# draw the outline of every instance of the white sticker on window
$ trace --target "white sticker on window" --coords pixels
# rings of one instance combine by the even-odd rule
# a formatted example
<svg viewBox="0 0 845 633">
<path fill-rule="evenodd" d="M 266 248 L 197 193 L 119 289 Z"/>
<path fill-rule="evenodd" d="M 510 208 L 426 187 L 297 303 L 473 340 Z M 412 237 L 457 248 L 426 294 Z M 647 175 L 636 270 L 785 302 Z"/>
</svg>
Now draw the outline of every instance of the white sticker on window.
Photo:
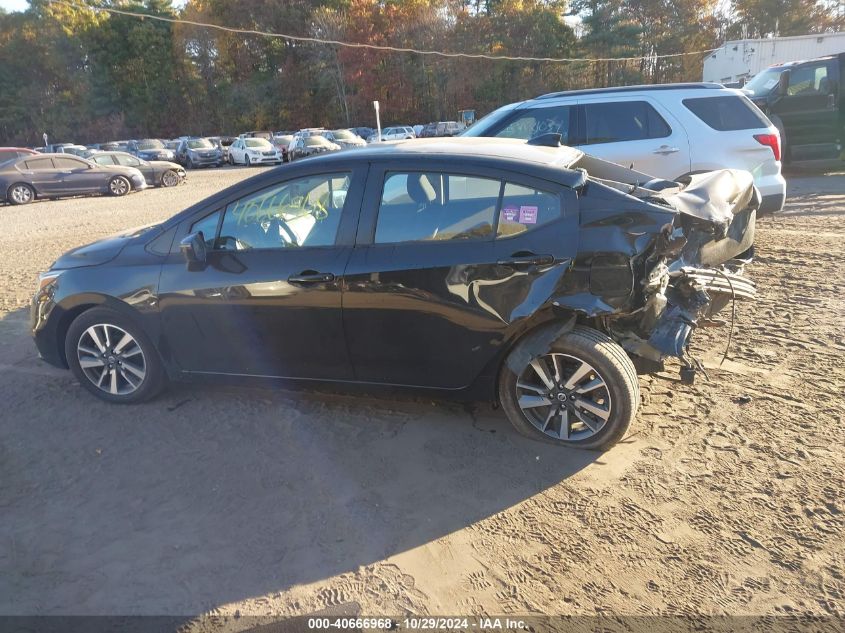
<svg viewBox="0 0 845 633">
<path fill-rule="evenodd" d="M 510 223 L 514 223 L 518 221 L 519 209 L 515 206 L 507 206 L 502 208 L 501 215 L 503 221 Z"/>
</svg>

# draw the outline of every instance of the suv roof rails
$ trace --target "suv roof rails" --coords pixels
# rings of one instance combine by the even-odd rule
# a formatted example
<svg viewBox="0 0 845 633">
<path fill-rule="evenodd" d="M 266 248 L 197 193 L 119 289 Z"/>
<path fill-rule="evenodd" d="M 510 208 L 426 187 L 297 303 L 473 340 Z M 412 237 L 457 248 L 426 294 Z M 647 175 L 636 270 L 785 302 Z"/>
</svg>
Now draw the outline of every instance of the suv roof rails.
<svg viewBox="0 0 845 633">
<path fill-rule="evenodd" d="M 570 90 L 544 94 L 534 98 L 537 99 L 543 99 L 567 96 L 574 96 L 611 93 L 668 90 L 707 89 L 719 89 L 725 87 L 721 84 L 717 83 L 696 82 L 694 83 L 682 83 L 628 86 L 599 88 L 578 90 Z"/>
</svg>

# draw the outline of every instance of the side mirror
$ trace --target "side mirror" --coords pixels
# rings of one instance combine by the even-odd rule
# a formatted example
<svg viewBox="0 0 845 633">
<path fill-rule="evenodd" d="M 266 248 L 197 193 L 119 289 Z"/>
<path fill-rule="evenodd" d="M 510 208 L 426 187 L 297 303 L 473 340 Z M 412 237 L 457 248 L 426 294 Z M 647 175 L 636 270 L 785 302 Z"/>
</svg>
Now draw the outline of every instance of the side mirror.
<svg viewBox="0 0 845 633">
<path fill-rule="evenodd" d="M 189 269 L 194 269 L 205 265 L 207 257 L 207 252 L 205 240 L 202 230 L 189 235 L 180 241 L 180 250 L 188 265 Z"/>
<path fill-rule="evenodd" d="M 788 90 L 791 72 L 790 70 L 785 70 L 779 75 L 778 80 L 777 93 L 780 97 L 786 95 Z"/>
</svg>

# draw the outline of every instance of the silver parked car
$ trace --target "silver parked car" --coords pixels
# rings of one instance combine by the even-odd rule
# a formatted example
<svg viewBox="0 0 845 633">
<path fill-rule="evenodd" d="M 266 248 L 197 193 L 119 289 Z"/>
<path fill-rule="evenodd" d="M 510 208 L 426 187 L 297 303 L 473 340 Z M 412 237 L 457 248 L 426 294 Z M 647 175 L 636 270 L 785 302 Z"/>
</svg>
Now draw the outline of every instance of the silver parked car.
<svg viewBox="0 0 845 633">
<path fill-rule="evenodd" d="M 133 167 L 139 170 L 143 175 L 147 184 L 151 186 L 171 187 L 184 183 L 186 179 L 186 170 L 180 165 L 171 161 L 145 160 L 126 152 L 98 152 L 90 156 L 90 160 L 102 166 L 110 167 L 116 165 L 127 167 Z"/>
<path fill-rule="evenodd" d="M 38 198 L 51 198 L 65 196 L 105 193 L 116 196 L 123 196 L 134 190 L 144 189 L 147 185 L 144 176 L 137 168 L 119 166 L 102 166 L 75 156 L 63 154 L 40 154 L 36 156 L 27 156 L 3 163 L 0 167 L 0 200 L 16 205 L 29 203 Z"/>
</svg>

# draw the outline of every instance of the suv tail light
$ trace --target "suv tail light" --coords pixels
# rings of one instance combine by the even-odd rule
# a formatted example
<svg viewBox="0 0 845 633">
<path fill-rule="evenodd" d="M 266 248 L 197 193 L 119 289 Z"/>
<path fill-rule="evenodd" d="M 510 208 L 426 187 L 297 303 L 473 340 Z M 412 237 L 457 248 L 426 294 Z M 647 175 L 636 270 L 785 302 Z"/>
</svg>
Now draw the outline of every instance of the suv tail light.
<svg viewBox="0 0 845 633">
<path fill-rule="evenodd" d="M 778 134 L 757 134 L 753 136 L 760 144 L 771 148 L 776 161 L 780 161 L 781 157 L 780 144 Z"/>
</svg>

